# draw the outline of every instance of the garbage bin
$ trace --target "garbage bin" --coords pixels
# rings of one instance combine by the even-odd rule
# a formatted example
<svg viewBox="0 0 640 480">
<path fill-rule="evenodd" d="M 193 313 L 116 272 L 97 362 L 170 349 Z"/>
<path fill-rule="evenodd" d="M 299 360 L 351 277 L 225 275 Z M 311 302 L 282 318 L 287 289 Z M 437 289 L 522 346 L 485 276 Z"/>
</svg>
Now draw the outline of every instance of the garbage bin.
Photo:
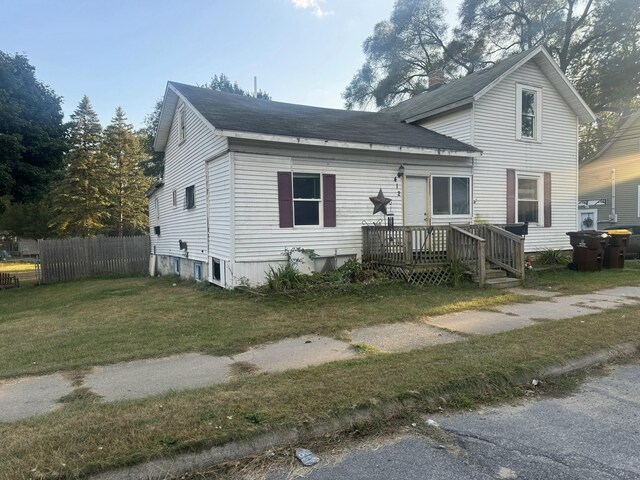
<svg viewBox="0 0 640 480">
<path fill-rule="evenodd" d="M 610 237 L 608 233 L 601 231 L 580 231 L 576 232 L 566 232 L 570 238 L 570 242 L 573 248 L 573 261 L 577 271 L 597 271 L 601 270 L 603 264 L 604 256 Z"/>
<path fill-rule="evenodd" d="M 631 232 L 625 229 L 610 229 L 605 231 L 610 235 L 610 239 L 605 251 L 603 259 L 603 266 L 606 268 L 624 268 L 624 264 L 626 249 L 628 245 Z"/>
</svg>

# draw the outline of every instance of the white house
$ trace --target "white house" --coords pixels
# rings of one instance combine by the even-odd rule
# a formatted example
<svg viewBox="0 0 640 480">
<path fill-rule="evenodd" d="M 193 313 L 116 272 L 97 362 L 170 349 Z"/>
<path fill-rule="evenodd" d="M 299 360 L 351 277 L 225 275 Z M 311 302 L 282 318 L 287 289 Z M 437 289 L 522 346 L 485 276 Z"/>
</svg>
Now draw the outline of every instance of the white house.
<svg viewBox="0 0 640 480">
<path fill-rule="evenodd" d="M 313 267 L 321 270 L 363 253 L 362 226 L 382 220 L 381 214 L 373 215 L 371 199 L 381 191 L 391 201 L 387 208 L 395 227 L 482 223 L 503 224 L 529 221 L 528 250 L 568 246 L 565 232 L 576 228 L 577 202 L 577 124 L 595 119 L 591 111 L 543 48 L 537 48 L 505 60 L 494 67 L 428 91 L 384 112 L 361 112 L 308 107 L 228 94 L 171 82 L 167 86 L 155 144 L 156 150 L 165 152 L 165 175 L 149 192 L 152 247 L 159 273 L 174 273 L 230 288 L 243 283 L 263 283 L 268 268 L 285 262 L 284 250 L 294 248 L 311 249 L 319 256 Z M 416 238 L 408 256 L 417 254 Z"/>
</svg>

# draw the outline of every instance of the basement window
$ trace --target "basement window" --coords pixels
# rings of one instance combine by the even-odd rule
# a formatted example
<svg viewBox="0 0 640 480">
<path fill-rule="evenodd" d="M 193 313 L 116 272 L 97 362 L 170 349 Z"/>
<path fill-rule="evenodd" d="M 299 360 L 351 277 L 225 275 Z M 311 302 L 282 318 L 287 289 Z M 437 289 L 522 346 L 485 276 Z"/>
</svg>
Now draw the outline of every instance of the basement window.
<svg viewBox="0 0 640 480">
<path fill-rule="evenodd" d="M 193 209 L 195 206 L 195 186 L 194 185 L 187 187 L 185 190 L 185 209 Z"/>
<path fill-rule="evenodd" d="M 194 265 L 194 280 L 199 282 L 202 281 L 202 263 L 200 262 L 195 262 Z"/>
</svg>

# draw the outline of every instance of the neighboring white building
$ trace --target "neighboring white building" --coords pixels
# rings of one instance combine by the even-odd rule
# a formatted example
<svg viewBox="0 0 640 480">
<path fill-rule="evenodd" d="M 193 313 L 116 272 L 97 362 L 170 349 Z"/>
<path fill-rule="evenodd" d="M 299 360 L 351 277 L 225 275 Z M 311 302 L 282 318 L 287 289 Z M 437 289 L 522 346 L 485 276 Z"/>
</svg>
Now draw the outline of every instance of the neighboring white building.
<svg viewBox="0 0 640 480">
<path fill-rule="evenodd" d="M 286 262 L 285 249 L 300 248 L 314 250 L 319 257 L 312 267 L 322 271 L 362 252 L 362 225 L 382 219 L 373 215 L 370 199 L 381 189 L 392 201 L 388 208 L 396 225 L 426 225 L 469 224 L 479 220 L 499 224 L 529 220 L 528 250 L 568 247 L 565 232 L 576 228 L 577 202 L 577 124 L 594 120 L 592 113 L 543 48 L 537 48 L 508 59 L 494 67 L 426 92 L 384 112 L 357 112 L 294 105 L 217 92 L 172 82 L 168 83 L 154 148 L 165 153 L 165 178 L 149 191 L 151 241 L 159 273 L 174 273 L 230 288 L 243 283 L 262 284 L 268 268 Z"/>
</svg>

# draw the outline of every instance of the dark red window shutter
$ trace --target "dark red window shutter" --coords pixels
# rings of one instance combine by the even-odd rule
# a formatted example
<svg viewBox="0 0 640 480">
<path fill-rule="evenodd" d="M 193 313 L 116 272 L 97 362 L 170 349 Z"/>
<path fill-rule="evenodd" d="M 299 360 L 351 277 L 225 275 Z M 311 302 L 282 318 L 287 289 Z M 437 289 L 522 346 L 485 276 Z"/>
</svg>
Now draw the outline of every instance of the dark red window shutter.
<svg viewBox="0 0 640 480">
<path fill-rule="evenodd" d="M 325 227 L 336 227 L 336 178 L 334 174 L 323 174 L 323 202 L 324 224 Z"/>
<path fill-rule="evenodd" d="M 289 228 L 293 227 L 293 209 L 292 186 L 291 172 L 278 172 L 278 191 L 279 213 L 279 226 L 282 228 Z"/>
<path fill-rule="evenodd" d="M 544 227 L 552 227 L 552 208 L 551 185 L 551 172 L 545 172 L 544 175 Z"/>
<path fill-rule="evenodd" d="M 516 208 L 516 174 L 515 170 L 511 169 L 507 169 L 507 209 L 506 224 L 514 224 L 516 220 L 515 216 Z"/>
</svg>

